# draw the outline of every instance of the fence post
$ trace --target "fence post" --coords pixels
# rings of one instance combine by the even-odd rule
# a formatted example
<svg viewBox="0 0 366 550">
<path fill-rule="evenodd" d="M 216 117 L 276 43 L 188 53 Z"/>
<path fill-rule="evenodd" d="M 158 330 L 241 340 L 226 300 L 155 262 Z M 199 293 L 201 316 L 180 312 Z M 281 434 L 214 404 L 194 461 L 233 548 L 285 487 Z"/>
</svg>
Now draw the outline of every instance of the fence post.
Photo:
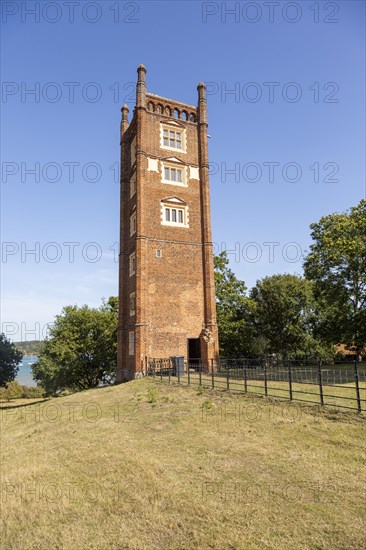
<svg viewBox="0 0 366 550">
<path fill-rule="evenodd" d="M 154 358 L 153 363 L 153 376 L 155 380 L 156 377 L 156 362 Z"/>
<path fill-rule="evenodd" d="M 245 364 L 243 368 L 244 384 L 244 390 L 246 394 L 247 392 L 247 372 Z"/>
<path fill-rule="evenodd" d="M 188 385 L 190 385 L 190 366 L 188 362 L 187 365 L 187 373 L 188 381 Z"/>
<path fill-rule="evenodd" d="M 361 403 L 359 385 L 359 376 L 357 366 L 357 361 L 354 361 L 355 377 L 356 390 L 357 402 L 358 413 L 361 413 L 362 409 L 361 408 Z"/>
<path fill-rule="evenodd" d="M 160 359 L 160 381 L 162 384 L 162 359 Z"/>
<path fill-rule="evenodd" d="M 323 391 L 322 380 L 321 363 L 319 360 L 318 365 L 318 380 L 319 384 L 320 402 L 321 406 L 324 406 L 324 400 Z"/>
<path fill-rule="evenodd" d="M 267 381 L 267 370 L 266 363 L 264 363 L 264 382 L 265 396 L 269 395 L 268 394 Z"/>
<path fill-rule="evenodd" d="M 227 384 L 227 390 L 231 389 L 230 388 L 229 381 L 229 369 L 227 368 L 226 378 Z"/>
<path fill-rule="evenodd" d="M 175 367 L 177 371 L 178 383 L 179 385 L 180 383 L 180 369 L 178 364 L 177 363 L 176 361 Z"/>
<path fill-rule="evenodd" d="M 291 402 L 293 400 L 292 385 L 292 374 L 290 362 L 288 362 L 288 372 L 289 390 L 289 396 Z"/>
<path fill-rule="evenodd" d="M 171 373 L 172 365 L 172 361 L 173 360 L 169 359 L 169 363 L 168 376 L 168 382 L 170 386 L 171 383 Z"/>
<path fill-rule="evenodd" d="M 201 387 L 202 383 L 202 366 L 199 362 L 198 368 L 199 372 L 199 384 Z"/>
<path fill-rule="evenodd" d="M 211 371 L 212 379 L 212 389 L 214 389 L 214 370 L 212 367 Z"/>
</svg>

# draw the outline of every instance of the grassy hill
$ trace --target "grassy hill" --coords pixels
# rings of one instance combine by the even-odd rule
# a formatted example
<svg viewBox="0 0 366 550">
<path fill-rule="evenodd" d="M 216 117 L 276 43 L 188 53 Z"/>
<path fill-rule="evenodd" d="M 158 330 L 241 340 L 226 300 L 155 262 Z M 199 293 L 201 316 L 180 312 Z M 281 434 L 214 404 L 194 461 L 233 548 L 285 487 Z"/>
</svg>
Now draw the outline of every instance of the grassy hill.
<svg viewBox="0 0 366 550">
<path fill-rule="evenodd" d="M 363 496 L 365 491 L 364 464 L 364 417 L 353 413 L 323 412 L 314 407 L 304 408 L 295 405 L 184 387 L 161 385 L 145 379 L 114 387 L 88 391 L 27 406 L 2 409 L 1 428 L 2 545 L 8 549 L 118 550 L 129 549 L 312 549 L 347 550 L 364 548 L 365 533 Z"/>
</svg>

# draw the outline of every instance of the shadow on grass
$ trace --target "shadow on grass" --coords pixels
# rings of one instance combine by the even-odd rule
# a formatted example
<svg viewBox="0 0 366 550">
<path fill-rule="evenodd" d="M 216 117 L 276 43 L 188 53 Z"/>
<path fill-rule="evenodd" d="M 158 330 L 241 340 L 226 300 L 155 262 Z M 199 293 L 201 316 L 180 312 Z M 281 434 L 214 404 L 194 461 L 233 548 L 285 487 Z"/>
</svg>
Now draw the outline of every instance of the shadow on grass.
<svg viewBox="0 0 366 550">
<path fill-rule="evenodd" d="M 30 403 L 12 404 L 0 406 L 0 410 L 14 409 L 32 406 L 35 405 L 49 401 L 52 398 L 44 398 L 46 399 L 41 399 Z"/>
</svg>

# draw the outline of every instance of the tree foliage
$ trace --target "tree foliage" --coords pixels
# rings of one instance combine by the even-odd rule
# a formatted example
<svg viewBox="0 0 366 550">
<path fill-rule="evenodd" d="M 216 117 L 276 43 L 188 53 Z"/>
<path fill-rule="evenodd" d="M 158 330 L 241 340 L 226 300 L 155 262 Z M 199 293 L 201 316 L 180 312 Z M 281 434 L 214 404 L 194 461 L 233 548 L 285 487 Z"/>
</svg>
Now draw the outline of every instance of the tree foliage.
<svg viewBox="0 0 366 550">
<path fill-rule="evenodd" d="M 45 342 L 39 358 L 32 367 L 33 377 L 48 393 L 55 393 L 66 388 L 73 390 L 82 390 L 113 382 L 116 368 L 117 338 L 117 299 L 112 297 L 98 309 L 90 308 L 86 305 L 82 307 L 72 306 L 65 307 L 60 315 L 56 316 L 55 322 L 50 330 L 50 336 Z"/>
<path fill-rule="evenodd" d="M 284 358 L 294 358 L 306 355 L 327 355 L 328 350 L 323 347 L 314 337 L 314 329 L 316 325 L 316 306 L 313 294 L 312 283 L 297 275 L 285 274 L 278 274 L 260 280 L 252 290 L 251 295 L 256 303 L 256 314 L 257 330 L 267 339 L 267 352 L 279 354 Z"/>
<path fill-rule="evenodd" d="M 4 334 L 0 334 L 0 386 L 5 387 L 7 383 L 13 381 L 16 377 L 19 369 L 18 365 L 22 358 L 22 354 L 9 339 L 6 338 Z"/>
<path fill-rule="evenodd" d="M 256 333 L 254 320 L 255 302 L 246 295 L 246 286 L 244 282 L 237 279 L 232 270 L 228 267 L 229 261 L 225 252 L 214 257 L 217 319 L 219 332 L 220 353 L 224 356 L 228 357 L 257 355 L 263 353 L 263 341 Z"/>
<path fill-rule="evenodd" d="M 40 386 L 28 386 L 22 385 L 22 397 L 28 399 L 42 398 L 44 395 L 44 389 Z"/>
<path fill-rule="evenodd" d="M 4 391 L 4 395 L 8 402 L 9 400 L 14 399 L 21 398 L 23 395 L 23 390 L 21 385 L 15 380 L 7 383 L 7 385 Z"/>
<path fill-rule="evenodd" d="M 311 225 L 313 243 L 304 264 L 305 276 L 314 283 L 314 291 L 319 307 L 319 320 L 318 333 L 321 338 L 329 342 L 347 344 L 348 349 L 354 349 L 359 356 L 366 343 L 366 200 L 361 200 L 357 206 L 351 208 L 349 212 L 332 214 L 321 218 L 319 222 Z"/>
</svg>

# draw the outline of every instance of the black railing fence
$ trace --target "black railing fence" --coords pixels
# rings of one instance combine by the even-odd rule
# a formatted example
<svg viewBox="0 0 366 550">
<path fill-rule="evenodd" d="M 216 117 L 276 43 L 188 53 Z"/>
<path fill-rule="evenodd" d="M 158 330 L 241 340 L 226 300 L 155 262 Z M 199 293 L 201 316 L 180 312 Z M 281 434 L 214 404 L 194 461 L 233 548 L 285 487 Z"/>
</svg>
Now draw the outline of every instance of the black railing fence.
<svg viewBox="0 0 366 550">
<path fill-rule="evenodd" d="M 174 360 L 168 358 L 158 359 L 147 359 L 144 375 L 159 378 L 161 382 L 172 382 L 241 392 L 301 402 L 356 410 L 360 413 L 366 410 L 366 362 L 313 363 L 301 361 L 290 361 L 273 364 L 265 358 L 249 359 L 245 358 L 235 359 L 221 359 L 208 365 L 197 362 L 190 363 L 184 362 L 184 368 L 178 366 Z"/>
</svg>

